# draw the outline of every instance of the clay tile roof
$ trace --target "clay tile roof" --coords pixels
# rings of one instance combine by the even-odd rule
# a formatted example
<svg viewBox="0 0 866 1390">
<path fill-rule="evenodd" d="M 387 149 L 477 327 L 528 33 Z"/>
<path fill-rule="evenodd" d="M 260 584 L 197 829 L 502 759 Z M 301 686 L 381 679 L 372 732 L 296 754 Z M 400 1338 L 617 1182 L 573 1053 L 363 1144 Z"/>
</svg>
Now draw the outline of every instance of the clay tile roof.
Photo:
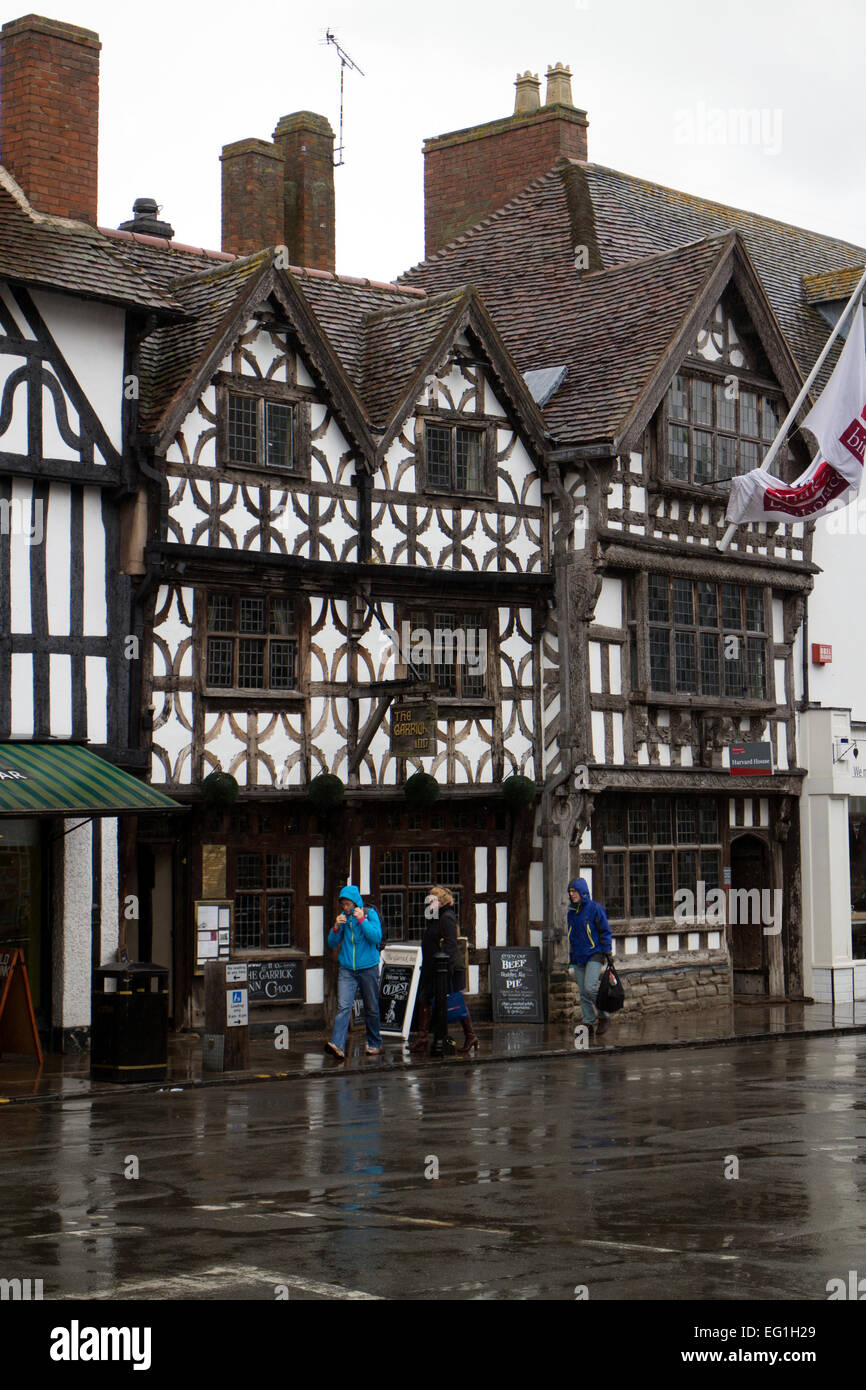
<svg viewBox="0 0 866 1390">
<path fill-rule="evenodd" d="M 365 333 L 366 321 L 373 315 L 390 308 L 396 309 L 424 302 L 427 294 L 418 288 L 376 284 L 372 282 L 333 276 L 324 277 L 319 273 L 292 269 L 292 274 L 331 343 L 335 353 L 356 389 L 363 395 Z"/>
<path fill-rule="evenodd" d="M 186 266 L 188 278 L 174 283 L 172 294 L 188 315 L 183 322 L 164 326 L 149 335 L 142 345 L 139 414 L 140 427 L 144 432 L 156 431 L 176 395 L 192 376 L 197 363 L 250 279 L 260 274 L 272 264 L 273 251 L 266 250 L 253 256 L 235 259 L 228 264 L 209 262 L 206 269 L 189 277 L 190 264 Z"/>
<path fill-rule="evenodd" d="M 390 423 L 398 407 L 421 370 L 427 363 L 439 339 L 466 299 L 465 291 L 457 290 L 382 311 L 368 320 L 365 327 L 361 393 L 374 428 L 384 430 Z"/>
<path fill-rule="evenodd" d="M 582 431 L 604 418 L 607 386 L 570 352 L 546 350 L 546 343 L 570 341 L 581 274 L 575 267 L 575 247 L 586 247 L 591 270 L 630 266 L 734 231 L 739 232 L 801 373 L 805 375 L 827 340 L 827 323 L 804 295 L 803 277 L 845 271 L 864 260 L 864 250 L 846 242 L 654 184 L 597 165 L 563 159 L 503 207 L 402 277 L 400 282 L 421 286 L 434 293 L 466 283 L 476 286 L 522 371 L 562 362 L 570 367 L 566 381 L 544 412 L 560 443 L 577 443 L 586 437 Z M 630 276 L 624 277 L 621 300 L 607 299 L 610 331 L 618 333 L 617 320 L 639 322 Z M 598 391 L 598 401 L 565 415 L 562 403 L 572 396 L 578 379 L 584 392 Z M 643 312 L 658 313 L 658 299 L 647 299 Z M 833 366 L 832 354 L 824 369 L 824 379 Z"/>
<path fill-rule="evenodd" d="M 861 264 L 814 275 L 804 275 L 802 279 L 804 294 L 808 304 L 817 304 L 840 299 L 848 300 L 862 277 L 865 265 Z"/>
<path fill-rule="evenodd" d="M 26 199 L 15 197 L 5 183 L 12 183 L 4 173 L 4 182 L 0 189 L 0 278 L 62 291 L 123 305 L 155 310 L 172 310 L 178 307 L 172 297 L 135 266 L 128 263 L 98 231 L 84 223 L 37 214 L 27 207 Z"/>
</svg>

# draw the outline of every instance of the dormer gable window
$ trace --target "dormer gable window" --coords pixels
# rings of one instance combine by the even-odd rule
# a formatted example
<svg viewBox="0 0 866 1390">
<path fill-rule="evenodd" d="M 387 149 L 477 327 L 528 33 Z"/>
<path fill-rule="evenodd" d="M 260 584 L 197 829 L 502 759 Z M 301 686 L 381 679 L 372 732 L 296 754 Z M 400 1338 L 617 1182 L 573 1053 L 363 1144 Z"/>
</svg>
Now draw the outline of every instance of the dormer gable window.
<svg viewBox="0 0 866 1390">
<path fill-rule="evenodd" d="M 309 471 L 309 403 L 280 383 L 224 375 L 218 383 L 218 461 L 226 468 L 250 469 L 263 473 L 281 473 L 306 477 Z"/>
<path fill-rule="evenodd" d="M 422 485 L 427 491 L 452 494 L 465 494 L 483 497 L 493 495 L 494 484 L 495 429 L 488 424 L 470 424 L 464 414 L 425 417 L 419 442 L 421 461 Z"/>
</svg>

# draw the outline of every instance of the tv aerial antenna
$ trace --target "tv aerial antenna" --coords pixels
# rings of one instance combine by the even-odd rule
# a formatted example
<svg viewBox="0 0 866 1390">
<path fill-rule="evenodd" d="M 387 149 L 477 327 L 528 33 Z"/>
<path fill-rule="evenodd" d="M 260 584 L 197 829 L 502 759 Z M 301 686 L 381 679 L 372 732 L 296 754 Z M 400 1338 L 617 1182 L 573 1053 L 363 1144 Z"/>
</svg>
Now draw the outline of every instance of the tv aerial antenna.
<svg viewBox="0 0 866 1390">
<path fill-rule="evenodd" d="M 334 166 L 338 167 L 344 164 L 343 126 L 344 122 L 344 81 L 345 71 L 347 67 L 357 72 L 362 76 L 366 75 L 343 49 L 332 32 L 327 28 L 324 42 L 333 45 L 340 60 L 340 106 L 339 129 L 339 142 L 335 151 Z"/>
</svg>

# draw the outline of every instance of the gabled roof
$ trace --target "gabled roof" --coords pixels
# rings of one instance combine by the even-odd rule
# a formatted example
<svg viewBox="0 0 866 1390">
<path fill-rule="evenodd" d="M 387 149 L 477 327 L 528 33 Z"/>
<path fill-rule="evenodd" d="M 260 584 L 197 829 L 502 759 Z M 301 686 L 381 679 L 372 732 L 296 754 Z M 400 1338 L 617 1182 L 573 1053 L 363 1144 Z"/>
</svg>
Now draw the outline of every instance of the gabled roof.
<svg viewBox="0 0 866 1390">
<path fill-rule="evenodd" d="M 0 278 L 34 287 L 63 291 L 124 306 L 160 312 L 177 310 L 177 303 L 136 267 L 128 263 L 96 229 L 85 223 L 36 213 L 6 170 L 0 169 Z"/>
<path fill-rule="evenodd" d="M 648 262 L 737 231 L 775 319 L 784 334 L 800 375 L 804 377 L 826 342 L 827 323 L 804 295 L 802 276 L 864 265 L 864 250 L 849 243 L 637 179 L 597 165 L 563 159 L 498 211 L 401 278 L 402 283 L 424 286 L 432 294 L 464 282 L 476 285 L 522 370 L 558 362 L 569 364 L 569 377 L 544 412 L 560 444 L 580 443 L 589 437 L 584 431 L 611 427 L 609 385 L 572 351 L 566 356 L 553 343 L 568 343 L 576 329 L 577 296 L 584 313 L 588 303 L 578 286 L 591 282 L 591 272 L 624 268 L 618 300 L 613 279 L 591 292 L 606 299 L 609 331 L 624 338 L 615 321 L 640 327 L 648 352 L 656 329 L 642 322 L 647 312 L 660 313 L 658 273 Z M 585 403 L 565 411 L 566 398 L 575 398 L 578 372 Z M 596 342 L 600 307 L 585 331 L 585 340 Z M 664 291 L 682 302 L 672 269 Z M 643 309 L 633 300 L 636 293 L 646 296 Z M 589 266 L 590 275 L 575 268 L 575 261 Z M 833 368 L 833 353 L 818 384 Z M 545 343 L 551 346 L 545 357 L 538 357 Z M 687 258 L 697 272 L 693 251 Z"/>
</svg>

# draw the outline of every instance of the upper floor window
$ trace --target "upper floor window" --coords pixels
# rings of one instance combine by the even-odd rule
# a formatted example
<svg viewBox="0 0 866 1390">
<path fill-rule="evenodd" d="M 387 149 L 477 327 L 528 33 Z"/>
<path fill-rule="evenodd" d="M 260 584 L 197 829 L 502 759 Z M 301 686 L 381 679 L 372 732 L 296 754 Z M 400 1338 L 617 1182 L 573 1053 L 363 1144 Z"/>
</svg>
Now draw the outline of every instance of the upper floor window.
<svg viewBox="0 0 866 1390">
<path fill-rule="evenodd" d="M 711 379 L 679 372 L 674 378 L 666 398 L 663 429 L 663 446 L 669 479 L 700 485 L 712 485 L 758 468 L 779 427 L 781 398 L 743 385 L 739 378 Z"/>
<path fill-rule="evenodd" d="M 205 683 L 208 688 L 223 689 L 283 691 L 296 689 L 298 676 L 298 639 L 293 601 L 287 596 L 241 595 L 212 591 L 207 597 L 206 666 Z"/>
<path fill-rule="evenodd" d="M 649 680 L 652 691 L 761 700 L 768 699 L 769 638 L 763 590 L 759 587 L 676 578 L 651 572 L 647 577 Z M 632 619 L 632 660 L 637 661 L 636 621 Z"/>
<path fill-rule="evenodd" d="M 425 899 L 434 883 L 449 888 L 455 900 L 455 913 L 460 923 L 463 897 L 459 849 L 388 848 L 377 851 L 378 908 L 385 936 L 393 940 L 421 940 L 428 925 L 424 912 Z"/>
<path fill-rule="evenodd" d="M 422 680 L 432 682 L 438 695 L 480 699 L 488 694 L 488 629 L 486 613 L 455 606 L 451 608 L 413 609 L 408 613 L 408 624 L 403 624 L 403 647 L 403 660 L 408 657 Z"/>
<path fill-rule="evenodd" d="M 491 433 L 488 428 L 428 419 L 425 423 L 423 435 L 424 474 L 427 489 L 452 493 L 484 494 L 492 492 L 492 472 L 489 462 Z"/>
<path fill-rule="evenodd" d="M 218 458 L 223 466 L 255 469 L 262 472 L 272 471 L 299 475 L 306 472 L 309 449 L 309 402 L 295 399 L 284 385 L 222 374 L 217 378 Z"/>
</svg>

